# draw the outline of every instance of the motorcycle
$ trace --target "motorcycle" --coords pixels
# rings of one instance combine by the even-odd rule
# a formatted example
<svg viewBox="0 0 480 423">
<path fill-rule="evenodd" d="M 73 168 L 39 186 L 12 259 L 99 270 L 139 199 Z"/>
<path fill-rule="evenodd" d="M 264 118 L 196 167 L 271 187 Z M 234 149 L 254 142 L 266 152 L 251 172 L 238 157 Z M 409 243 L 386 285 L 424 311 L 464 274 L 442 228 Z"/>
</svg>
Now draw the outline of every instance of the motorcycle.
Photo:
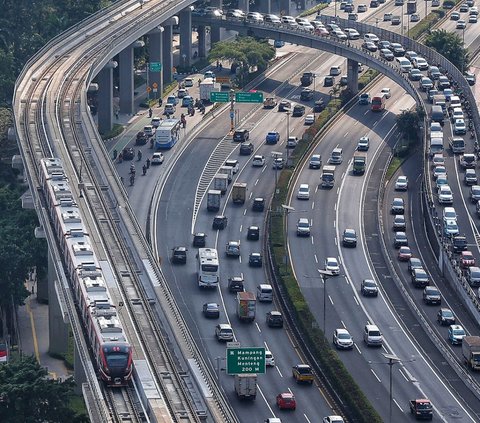
<svg viewBox="0 0 480 423">
<path fill-rule="evenodd" d="M 130 176 L 130 185 L 133 186 L 135 182 L 135 173 L 132 173 Z"/>
</svg>

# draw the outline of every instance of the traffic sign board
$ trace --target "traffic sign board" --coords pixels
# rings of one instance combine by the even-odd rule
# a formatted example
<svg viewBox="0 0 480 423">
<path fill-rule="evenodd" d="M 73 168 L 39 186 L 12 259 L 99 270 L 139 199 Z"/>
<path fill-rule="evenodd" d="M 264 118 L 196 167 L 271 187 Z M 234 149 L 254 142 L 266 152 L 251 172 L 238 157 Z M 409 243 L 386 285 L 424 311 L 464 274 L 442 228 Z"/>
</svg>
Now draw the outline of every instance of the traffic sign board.
<svg viewBox="0 0 480 423">
<path fill-rule="evenodd" d="M 235 95 L 235 101 L 239 103 L 262 103 L 263 101 L 263 93 L 258 91 L 256 92 L 236 92 Z"/>
<path fill-rule="evenodd" d="M 162 68 L 162 66 L 160 62 L 150 62 L 149 66 L 149 70 L 152 72 L 160 72 Z"/>
<path fill-rule="evenodd" d="M 230 101 L 229 94 L 228 92 L 218 92 L 212 91 L 210 94 L 210 101 L 213 102 L 228 102 Z"/>
<path fill-rule="evenodd" d="M 266 372 L 265 355 L 265 348 L 248 347 L 246 348 L 227 348 L 226 352 L 227 374 L 233 375 L 234 374 L 258 373 L 263 374 Z"/>
</svg>

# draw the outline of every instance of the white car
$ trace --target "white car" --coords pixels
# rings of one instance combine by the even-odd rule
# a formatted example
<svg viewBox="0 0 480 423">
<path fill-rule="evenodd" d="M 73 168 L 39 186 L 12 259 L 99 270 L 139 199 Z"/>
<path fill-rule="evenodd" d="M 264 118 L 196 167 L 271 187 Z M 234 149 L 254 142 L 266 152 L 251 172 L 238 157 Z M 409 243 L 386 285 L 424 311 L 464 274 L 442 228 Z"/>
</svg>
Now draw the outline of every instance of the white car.
<svg viewBox="0 0 480 423">
<path fill-rule="evenodd" d="M 342 30 L 338 29 L 335 29 L 331 31 L 331 36 L 336 38 L 341 41 L 343 41 L 347 40 L 348 37 L 347 36 Z"/>
<path fill-rule="evenodd" d="M 300 184 L 297 194 L 297 199 L 304 200 L 309 200 L 310 191 L 309 189 L 309 185 L 307 184 Z"/>
<path fill-rule="evenodd" d="M 381 93 L 384 94 L 387 99 L 389 99 L 391 96 L 391 89 L 387 87 L 386 88 L 382 88 Z"/>
<path fill-rule="evenodd" d="M 302 30 L 309 32 L 313 32 L 315 28 L 308 22 L 296 22 L 298 23 L 298 27 Z"/>
<path fill-rule="evenodd" d="M 265 164 L 265 157 L 262 155 L 255 155 L 252 161 L 252 166 L 257 167 L 263 167 Z"/>
<path fill-rule="evenodd" d="M 442 185 L 439 187 L 438 194 L 438 200 L 440 204 L 452 204 L 453 202 L 453 195 L 451 189 L 448 185 Z"/>
<path fill-rule="evenodd" d="M 454 121 L 458 119 L 464 119 L 464 115 L 463 111 L 461 107 L 456 107 L 453 109 L 452 116 L 452 120 Z"/>
<path fill-rule="evenodd" d="M 189 77 L 188 77 L 184 79 L 184 85 L 186 88 L 191 87 L 195 86 L 194 85 L 193 79 Z"/>
<path fill-rule="evenodd" d="M 333 416 L 328 416 L 323 418 L 323 423 L 344 423 L 344 421 L 342 417 L 341 416 L 331 415 Z"/>
<path fill-rule="evenodd" d="M 157 164 L 162 164 L 164 160 L 164 157 L 163 153 L 159 152 L 155 152 L 152 157 L 151 162 L 152 165 Z"/>
<path fill-rule="evenodd" d="M 456 220 L 447 220 L 445 221 L 444 222 L 444 234 L 447 236 L 451 236 L 458 235 L 459 233 L 459 228 Z"/>
<path fill-rule="evenodd" d="M 420 70 L 428 70 L 429 65 L 427 61 L 423 58 L 418 56 L 412 59 L 415 67 L 416 68 Z"/>
<path fill-rule="evenodd" d="M 334 275 L 339 275 L 340 271 L 338 260 L 334 257 L 327 257 L 325 261 L 325 270 L 330 272 Z"/>
<path fill-rule="evenodd" d="M 358 31 L 352 28 L 348 28 L 344 29 L 344 32 L 347 36 L 349 40 L 356 40 L 360 38 L 360 35 Z"/>
<path fill-rule="evenodd" d="M 270 351 L 266 350 L 265 353 L 265 365 L 268 367 L 274 367 L 275 365 L 275 360 L 273 355 Z"/>
<path fill-rule="evenodd" d="M 440 188 L 440 186 L 444 185 L 448 185 L 448 179 L 446 174 L 440 174 L 437 178 L 436 183 L 436 187 L 437 193 Z"/>
<path fill-rule="evenodd" d="M 332 66 L 330 69 L 329 75 L 332 76 L 337 76 L 341 74 L 341 67 L 339 66 Z"/>
<path fill-rule="evenodd" d="M 436 165 L 433 171 L 433 177 L 436 181 L 437 177 L 441 174 L 445 174 L 446 176 L 447 172 L 445 166 L 441 165 L 438 165 L 437 167 Z"/>
<path fill-rule="evenodd" d="M 454 124 L 454 128 L 453 131 L 455 135 L 461 135 L 466 134 L 466 128 L 465 121 L 462 119 L 456 119 Z"/>
<path fill-rule="evenodd" d="M 400 177 L 399 175 L 395 183 L 395 190 L 398 191 L 404 191 L 408 190 L 408 179 L 406 176 L 402 175 Z"/>
<path fill-rule="evenodd" d="M 315 121 L 314 116 L 313 114 L 309 114 L 305 116 L 305 120 L 304 123 L 306 125 L 312 125 L 314 122 Z"/>
<path fill-rule="evenodd" d="M 443 220 L 457 220 L 457 216 L 456 211 L 454 207 L 445 207 L 443 211 Z"/>
<path fill-rule="evenodd" d="M 341 328 L 334 330 L 333 339 L 333 344 L 339 349 L 350 349 L 353 347 L 354 343 L 353 339 L 349 332 L 345 329 Z"/>
<path fill-rule="evenodd" d="M 430 126 L 430 132 L 443 132 L 443 129 L 440 123 L 438 122 L 432 122 Z"/>
<path fill-rule="evenodd" d="M 295 148 L 297 146 L 298 142 L 298 138 L 294 136 L 289 136 L 287 142 L 287 148 Z"/>
</svg>

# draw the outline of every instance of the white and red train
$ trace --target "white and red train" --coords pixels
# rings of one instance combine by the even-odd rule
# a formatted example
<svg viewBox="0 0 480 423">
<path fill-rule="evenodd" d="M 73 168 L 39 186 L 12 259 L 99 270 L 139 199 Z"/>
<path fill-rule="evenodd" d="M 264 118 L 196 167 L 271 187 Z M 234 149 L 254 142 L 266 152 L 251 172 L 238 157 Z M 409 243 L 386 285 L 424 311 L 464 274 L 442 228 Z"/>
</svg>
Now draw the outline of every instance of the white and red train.
<svg viewBox="0 0 480 423">
<path fill-rule="evenodd" d="M 92 247 L 87 229 L 83 223 L 81 213 L 72 194 L 61 160 L 57 158 L 47 158 L 41 160 L 41 181 L 45 194 L 48 209 L 53 223 L 69 280 L 80 310 L 82 319 L 94 357 L 97 370 L 101 378 L 108 386 L 125 386 L 131 378 L 133 362 L 132 355 L 132 348 L 127 339 L 108 288 L 115 284 L 115 279 L 108 263 L 98 261 Z"/>
</svg>

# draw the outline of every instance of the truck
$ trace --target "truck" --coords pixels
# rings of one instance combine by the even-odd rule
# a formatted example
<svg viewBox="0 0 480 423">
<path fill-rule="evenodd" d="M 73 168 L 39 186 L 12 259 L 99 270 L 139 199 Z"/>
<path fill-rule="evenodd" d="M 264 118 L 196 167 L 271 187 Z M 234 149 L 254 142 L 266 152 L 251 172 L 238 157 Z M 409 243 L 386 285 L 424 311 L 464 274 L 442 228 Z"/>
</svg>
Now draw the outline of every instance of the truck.
<svg viewBox="0 0 480 423">
<path fill-rule="evenodd" d="M 469 367 L 473 370 L 480 370 L 480 336 L 464 336 L 462 343 L 462 353 L 464 360 L 468 367 Z"/>
<path fill-rule="evenodd" d="M 246 198 L 247 184 L 245 183 L 240 182 L 236 182 L 233 184 L 232 191 L 232 197 L 233 203 L 238 204 L 242 204 L 244 203 Z"/>
<path fill-rule="evenodd" d="M 257 374 L 253 373 L 247 374 L 236 374 L 234 378 L 234 386 L 236 394 L 239 399 L 255 400 L 257 391 Z"/>
<path fill-rule="evenodd" d="M 335 179 L 334 181 L 335 166 L 331 165 L 324 165 L 322 169 L 321 182 L 321 187 L 324 188 L 332 188 L 334 185 Z"/>
<path fill-rule="evenodd" d="M 256 309 L 256 298 L 254 292 L 243 291 L 245 292 L 237 292 L 237 315 L 240 320 L 244 322 L 251 322 L 255 319 Z"/>
<path fill-rule="evenodd" d="M 226 174 L 228 178 L 228 183 L 230 183 L 232 181 L 233 177 L 233 169 L 232 167 L 223 165 L 224 166 L 221 166 L 218 172 L 218 173 L 222 174 Z"/>
<path fill-rule="evenodd" d="M 206 78 L 200 83 L 199 96 L 201 101 L 209 103 L 210 101 L 210 93 L 213 92 L 220 92 L 221 88 L 220 84 L 215 82 L 212 78 Z"/>
<path fill-rule="evenodd" d="M 272 108 L 276 107 L 277 103 L 276 98 L 274 97 L 266 97 L 264 100 L 263 104 L 264 108 Z"/>
<path fill-rule="evenodd" d="M 433 408 L 430 400 L 426 399 L 415 399 L 410 401 L 410 412 L 414 415 L 417 420 L 431 420 L 433 417 Z"/>
<path fill-rule="evenodd" d="M 210 211 L 217 211 L 220 209 L 221 191 L 217 190 L 209 190 L 207 194 L 207 210 Z"/>
<path fill-rule="evenodd" d="M 407 13 L 408 15 L 413 14 L 417 12 L 417 5 L 416 0 L 411 0 L 407 1 Z"/>
<path fill-rule="evenodd" d="M 306 87 L 307 86 L 311 85 L 313 81 L 313 73 L 311 72 L 304 72 L 300 80 L 302 86 Z"/>
<path fill-rule="evenodd" d="M 363 152 L 355 152 L 353 156 L 353 174 L 355 175 L 359 175 L 364 174 L 366 168 L 366 164 L 367 154 Z"/>
<path fill-rule="evenodd" d="M 219 190 L 223 196 L 226 193 L 228 185 L 228 175 L 224 173 L 217 173 L 214 178 L 214 190 Z"/>
</svg>

